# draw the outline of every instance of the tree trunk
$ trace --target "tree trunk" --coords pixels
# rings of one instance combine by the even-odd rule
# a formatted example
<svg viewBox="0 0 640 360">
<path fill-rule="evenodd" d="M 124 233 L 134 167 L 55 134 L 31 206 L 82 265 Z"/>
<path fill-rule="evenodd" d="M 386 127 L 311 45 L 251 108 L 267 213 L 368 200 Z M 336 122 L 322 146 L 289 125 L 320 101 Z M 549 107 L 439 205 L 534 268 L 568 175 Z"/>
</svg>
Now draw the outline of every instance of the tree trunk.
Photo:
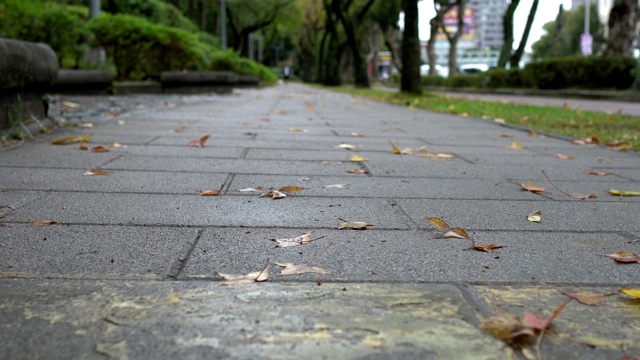
<svg viewBox="0 0 640 360">
<path fill-rule="evenodd" d="M 418 25 L 418 0 L 402 0 L 402 9 L 404 13 L 404 29 L 402 43 L 402 60 L 401 91 L 406 92 L 421 93 L 420 76 L 420 68 L 421 62 L 420 47 Z"/>
<path fill-rule="evenodd" d="M 328 37 L 329 33 L 327 29 L 325 28 L 319 47 L 318 53 L 317 60 L 316 83 L 324 83 L 325 73 L 324 52 L 326 41 Z"/>
<path fill-rule="evenodd" d="M 342 10 L 340 0 L 332 0 L 332 7 L 334 12 L 342 24 L 347 38 L 347 43 L 350 49 L 353 58 L 354 74 L 355 85 L 359 87 L 370 87 L 366 64 L 362 55 L 358 40 L 356 36 L 352 20 L 348 18 Z"/>
<path fill-rule="evenodd" d="M 511 68 L 518 68 L 521 59 L 524 53 L 526 44 L 527 43 L 531 28 L 538 8 L 539 0 L 534 0 L 531 7 L 527 20 L 523 34 L 518 47 L 512 55 L 510 59 L 510 64 Z"/>
<path fill-rule="evenodd" d="M 324 59 L 321 59 L 325 66 L 324 68 L 323 85 L 330 86 L 338 86 L 342 84 L 340 72 L 340 67 L 341 55 L 339 40 L 335 20 L 333 17 L 330 0 L 323 0 L 326 16 L 325 30 L 327 34 L 328 38 L 326 53 Z"/>
<path fill-rule="evenodd" d="M 181 8 L 180 0 L 172 0 L 172 4 L 178 9 L 182 9 Z"/>
<path fill-rule="evenodd" d="M 443 30 L 447 38 L 450 45 L 449 54 L 449 58 L 448 62 L 449 66 L 449 77 L 458 74 L 457 61 L 457 49 L 458 41 L 463 34 L 464 24 L 464 11 L 466 3 L 466 0 L 456 0 L 455 4 L 458 8 L 457 25 L 456 31 L 453 35 L 448 32 L 443 25 Z"/>
<path fill-rule="evenodd" d="M 512 0 L 508 6 L 506 11 L 503 17 L 503 36 L 504 40 L 503 45 L 501 49 L 499 58 L 497 66 L 500 68 L 505 68 L 513 50 L 513 40 L 514 42 L 513 28 L 514 14 L 519 4 L 520 0 Z"/>
<path fill-rule="evenodd" d="M 437 71 L 436 67 L 437 63 L 437 55 L 435 51 L 435 44 L 438 30 L 440 22 L 440 19 L 436 13 L 436 16 L 430 20 L 430 37 L 427 42 L 427 53 L 429 68 L 429 75 L 432 76 L 437 75 Z"/>
<path fill-rule="evenodd" d="M 613 55 L 632 56 L 633 42 L 636 32 L 636 26 L 638 19 L 638 4 L 637 0 L 615 0 L 610 12 L 608 26 L 609 31 L 603 55 Z"/>
<path fill-rule="evenodd" d="M 200 0 L 198 4 L 199 21 L 199 25 L 200 31 L 206 31 L 206 0 Z"/>
</svg>

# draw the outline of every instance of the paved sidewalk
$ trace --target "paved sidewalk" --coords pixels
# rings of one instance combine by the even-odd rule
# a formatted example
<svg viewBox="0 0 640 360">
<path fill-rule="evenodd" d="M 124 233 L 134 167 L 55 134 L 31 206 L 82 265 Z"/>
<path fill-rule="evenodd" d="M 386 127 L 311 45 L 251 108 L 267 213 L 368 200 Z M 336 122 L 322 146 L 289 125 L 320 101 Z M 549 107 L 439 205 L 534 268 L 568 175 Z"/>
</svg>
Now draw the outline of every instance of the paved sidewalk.
<svg viewBox="0 0 640 360">
<path fill-rule="evenodd" d="M 547 317 L 568 298 L 563 292 L 587 292 L 607 295 L 606 302 L 593 307 L 570 301 L 543 337 L 539 347 L 543 359 L 620 359 L 622 343 L 630 355 L 640 354 L 640 301 L 616 292 L 621 288 L 640 287 L 640 264 L 619 264 L 604 255 L 620 251 L 640 252 L 640 197 L 609 196 L 608 189 L 640 191 L 640 157 L 635 153 L 574 145 L 562 139 L 538 137 L 488 121 L 416 110 L 294 84 L 255 90 L 242 90 L 228 96 L 193 96 L 174 102 L 156 103 L 124 114 L 99 114 L 82 120 L 92 122 L 93 128 L 65 128 L 0 151 L 0 206 L 0 216 L 0 284 L 0 359 L 468 359 L 536 359 L 535 345 L 516 350 L 478 328 L 482 322 L 497 312 L 532 313 Z M 462 227 L 476 243 L 504 246 L 491 252 L 475 251 L 467 239 L 443 238 L 426 218 L 440 217 L 453 227 Z M 218 273 L 244 274 L 261 271 L 268 263 L 269 281 L 239 286 L 222 286 Z M 104 153 L 79 150 L 79 144 L 51 145 L 53 139 L 91 134 L 90 148 L 101 144 L 111 150 Z M 282 276 L 276 262 L 314 265 L 330 272 Z M 278 249 L 271 238 L 293 238 L 309 232 L 311 243 Z M 259 194 L 289 185 L 306 188 L 277 201 Z M 342 220 L 372 223 L 367 230 L 337 229 Z M 568 197 L 551 185 L 543 172 L 564 192 L 598 195 L 585 201 Z M 522 189 L 521 182 L 546 186 L 547 192 L 538 195 Z M 390 141 L 399 148 L 427 148 L 409 155 L 394 155 Z M 186 144 L 209 133 L 210 137 L 201 149 Z M 111 173 L 105 176 L 83 176 L 86 171 L 97 168 Z M 529 222 L 526 215 L 541 209 L 542 222 Z M 225 185 L 219 196 L 200 196 L 200 191 L 217 189 Z M 33 227 L 32 221 L 56 220 L 59 224 Z M 425 153 L 453 155 L 449 160 L 419 155 Z M 612 172 L 606 176 L 587 175 L 588 170 Z M 368 161 L 352 162 L 352 155 L 361 155 Z M 508 149 L 515 140 L 525 148 Z M 262 186 L 263 192 L 239 191 Z M 559 159 L 556 154 L 572 155 L 572 160 Z"/>
</svg>

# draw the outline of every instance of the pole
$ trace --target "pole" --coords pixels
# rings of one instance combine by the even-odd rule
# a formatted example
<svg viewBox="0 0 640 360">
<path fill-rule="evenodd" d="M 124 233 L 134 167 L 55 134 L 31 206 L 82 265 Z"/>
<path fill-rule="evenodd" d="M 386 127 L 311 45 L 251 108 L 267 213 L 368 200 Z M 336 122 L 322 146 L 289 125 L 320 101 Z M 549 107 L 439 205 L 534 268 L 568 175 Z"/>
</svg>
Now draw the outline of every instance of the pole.
<svg viewBox="0 0 640 360">
<path fill-rule="evenodd" d="M 227 48 L 226 24 L 226 7 L 225 0 L 221 0 L 220 20 L 221 26 L 221 30 L 220 34 L 221 40 L 221 46 L 222 50 L 226 50 Z"/>
<path fill-rule="evenodd" d="M 89 19 L 94 18 L 98 16 L 100 12 L 100 0 L 89 0 Z"/>
<path fill-rule="evenodd" d="M 591 0 L 585 0 L 585 14 L 584 29 L 584 33 L 586 34 L 590 34 L 590 10 Z"/>
</svg>

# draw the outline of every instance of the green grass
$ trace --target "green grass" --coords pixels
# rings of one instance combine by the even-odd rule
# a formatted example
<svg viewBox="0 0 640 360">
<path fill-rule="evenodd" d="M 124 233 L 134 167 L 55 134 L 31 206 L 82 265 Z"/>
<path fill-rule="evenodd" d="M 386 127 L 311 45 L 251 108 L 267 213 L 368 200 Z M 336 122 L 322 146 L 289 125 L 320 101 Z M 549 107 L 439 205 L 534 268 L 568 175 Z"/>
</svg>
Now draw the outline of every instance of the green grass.
<svg viewBox="0 0 640 360">
<path fill-rule="evenodd" d="M 507 104 L 495 102 L 462 99 L 427 93 L 420 95 L 414 95 L 382 90 L 356 88 L 342 86 L 328 89 L 374 99 L 383 102 L 395 104 L 408 105 L 418 109 L 425 109 L 439 112 L 490 119 L 503 119 L 506 123 L 523 126 L 538 132 L 554 133 L 578 138 L 597 137 L 601 143 L 614 142 L 628 144 L 632 150 L 640 151 L 640 118 L 626 115 L 604 113 L 557 107 L 516 104 Z"/>
</svg>

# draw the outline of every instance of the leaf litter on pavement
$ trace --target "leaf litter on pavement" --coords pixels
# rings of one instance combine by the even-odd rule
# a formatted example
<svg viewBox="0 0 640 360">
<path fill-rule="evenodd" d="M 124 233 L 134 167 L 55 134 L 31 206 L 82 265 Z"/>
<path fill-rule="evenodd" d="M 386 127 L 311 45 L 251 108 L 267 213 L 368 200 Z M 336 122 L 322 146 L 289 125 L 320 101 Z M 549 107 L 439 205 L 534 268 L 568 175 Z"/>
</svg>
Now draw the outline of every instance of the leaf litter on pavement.
<svg viewBox="0 0 640 360">
<path fill-rule="evenodd" d="M 202 148 L 205 144 L 208 139 L 209 139 L 210 135 L 211 134 L 207 134 L 199 139 L 193 140 L 187 143 L 187 146 L 194 147 Z"/>
<path fill-rule="evenodd" d="M 307 244 L 315 240 L 321 239 L 322 237 L 315 239 L 310 238 L 313 232 L 314 231 L 310 231 L 306 233 L 292 238 L 271 238 L 270 240 L 276 242 L 276 247 L 280 248 L 285 247 L 299 246 L 300 245 Z"/>
<path fill-rule="evenodd" d="M 461 228 L 457 227 L 451 228 L 443 219 L 435 217 L 429 217 L 428 219 L 430 223 L 436 227 L 436 231 L 442 232 L 444 238 L 453 238 L 466 239 L 471 241 L 472 245 L 471 249 L 476 250 L 480 252 L 492 252 L 495 250 L 503 248 L 504 246 L 493 244 L 487 244 L 485 245 L 479 244 L 473 239 L 471 239 L 465 230 Z"/>
</svg>

